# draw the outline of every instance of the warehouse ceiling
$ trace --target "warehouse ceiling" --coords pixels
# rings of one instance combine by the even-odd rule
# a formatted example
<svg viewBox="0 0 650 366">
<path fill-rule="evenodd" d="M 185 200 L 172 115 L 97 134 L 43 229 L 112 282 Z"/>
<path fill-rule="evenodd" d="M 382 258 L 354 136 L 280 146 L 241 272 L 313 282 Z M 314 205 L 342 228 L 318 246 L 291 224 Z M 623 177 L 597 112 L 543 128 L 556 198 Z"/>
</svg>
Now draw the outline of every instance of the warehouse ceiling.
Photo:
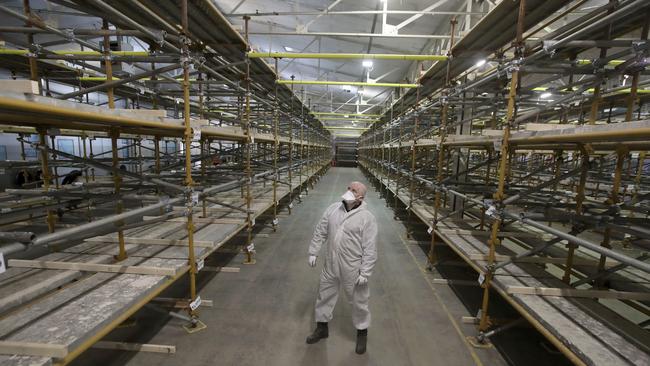
<svg viewBox="0 0 650 366">
<path fill-rule="evenodd" d="M 250 40 L 254 50 L 265 52 L 427 54 L 445 54 L 450 42 L 451 18 L 457 18 L 456 35 L 474 25 L 498 1 L 418 0 L 336 0 L 320 1 L 216 0 L 217 5 L 239 31 L 243 31 L 245 14 L 251 16 L 249 23 Z M 287 59 L 277 61 L 281 79 L 290 79 L 293 75 L 296 80 L 321 81 L 403 83 L 415 83 L 419 75 L 417 69 L 426 69 L 432 63 L 403 60 L 372 60 L 372 67 L 365 67 L 362 59 Z M 376 114 L 388 103 L 395 88 L 318 85 L 295 85 L 294 90 L 311 104 L 313 111 L 353 114 L 359 113 Z M 326 125 L 363 128 L 365 123 L 352 123 L 348 120 L 325 120 Z M 266 59 L 271 64 L 275 63 L 273 59 Z"/>
</svg>

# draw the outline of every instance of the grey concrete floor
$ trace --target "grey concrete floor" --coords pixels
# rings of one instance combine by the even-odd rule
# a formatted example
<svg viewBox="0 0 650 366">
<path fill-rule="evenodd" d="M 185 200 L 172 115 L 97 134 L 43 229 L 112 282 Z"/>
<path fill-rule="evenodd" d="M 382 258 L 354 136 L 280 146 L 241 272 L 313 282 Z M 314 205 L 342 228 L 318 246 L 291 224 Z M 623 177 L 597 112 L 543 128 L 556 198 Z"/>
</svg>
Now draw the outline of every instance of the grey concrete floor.
<svg viewBox="0 0 650 366">
<path fill-rule="evenodd" d="M 243 266 L 241 255 L 234 257 L 228 265 L 241 267 L 240 273 L 220 273 L 205 284 L 200 292 L 201 298 L 214 300 L 214 307 L 202 309 L 199 317 L 209 328 L 190 335 L 183 330 L 181 321 L 173 319 L 163 324 L 144 341 L 157 344 L 174 344 L 178 350 L 172 355 L 91 350 L 74 364 L 89 364 L 101 358 L 103 364 L 154 365 L 376 365 L 502 365 L 507 364 L 494 348 L 482 349 L 470 346 L 464 337 L 475 334 L 473 326 L 460 323 L 461 316 L 469 315 L 449 287 L 432 283 L 433 274 L 424 271 L 425 257 L 419 247 L 404 239 L 405 230 L 402 223 L 393 219 L 393 212 L 370 186 L 366 199 L 379 224 L 378 262 L 370 282 L 371 295 L 370 304 L 373 320 L 369 331 L 368 352 L 361 356 L 354 353 L 356 332 L 351 322 L 351 307 L 341 293 L 330 327 L 330 337 L 314 345 L 307 345 L 304 340 L 314 327 L 313 310 L 322 263 L 311 269 L 307 264 L 307 250 L 314 226 L 327 206 L 337 201 L 351 180 L 367 181 L 358 168 L 332 168 L 300 203 L 296 203 L 291 215 L 282 218 L 277 232 L 257 236 L 254 241 L 258 252 L 256 265 Z M 138 319 L 139 327 L 146 327 L 146 320 Z M 125 340 L 143 342 L 142 336 Z"/>
</svg>

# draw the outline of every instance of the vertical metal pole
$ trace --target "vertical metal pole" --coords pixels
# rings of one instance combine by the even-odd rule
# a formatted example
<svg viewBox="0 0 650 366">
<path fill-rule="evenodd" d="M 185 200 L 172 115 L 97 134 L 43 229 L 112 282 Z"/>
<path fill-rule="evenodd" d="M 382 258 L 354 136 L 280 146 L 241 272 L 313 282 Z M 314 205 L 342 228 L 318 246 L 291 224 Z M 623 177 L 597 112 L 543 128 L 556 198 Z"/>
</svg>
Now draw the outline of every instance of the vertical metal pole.
<svg viewBox="0 0 650 366">
<path fill-rule="evenodd" d="M 245 145 L 245 171 L 246 181 L 245 185 L 246 189 L 246 210 L 247 232 L 247 238 L 245 251 L 246 257 L 244 264 L 253 264 L 256 262 L 252 257 L 253 252 L 251 247 L 252 243 L 252 232 L 253 228 L 251 210 L 251 205 L 252 201 L 251 194 L 251 187 L 252 175 L 250 158 L 251 160 L 251 145 L 252 143 L 250 122 L 250 60 L 246 57 L 246 63 L 245 86 L 246 90 L 244 116 L 244 132 L 246 136 Z M 251 50 L 248 33 L 250 17 L 246 16 L 244 17 L 245 25 L 245 36 L 247 51 Z"/>
<path fill-rule="evenodd" d="M 87 153 L 87 149 L 86 144 L 87 136 L 84 132 L 81 137 L 82 143 L 82 150 L 83 158 L 86 159 L 88 158 Z M 92 199 L 88 199 L 87 211 L 86 213 L 88 221 L 92 221 L 92 210 L 91 212 Z M 83 170 L 85 183 L 88 184 L 90 179 L 89 176 L 88 172 L 88 168 L 86 165 Z M 89 193 L 89 189 L 86 185 L 86 192 Z"/>
<path fill-rule="evenodd" d="M 580 145 L 581 161 L 581 170 L 578 187 L 577 188 L 575 213 L 578 216 L 582 215 L 583 209 L 583 204 L 585 197 L 585 186 L 589 169 L 589 153 L 587 149 L 584 145 Z M 568 251 L 564 274 L 563 275 L 562 281 L 570 285 L 571 277 L 570 279 L 572 269 L 575 251 L 578 247 L 573 243 L 568 243 Z"/>
<path fill-rule="evenodd" d="M 299 202 L 301 202 L 301 197 L 303 186 L 303 166 L 304 160 L 303 162 L 304 142 L 304 125 L 305 121 L 304 108 L 304 100 L 301 104 L 301 114 L 300 133 L 299 137 L 300 141 L 299 150 L 299 164 L 300 162 L 299 169 Z M 304 97 L 304 88 L 303 90 L 303 99 Z"/>
<path fill-rule="evenodd" d="M 42 173 L 43 185 L 43 190 L 48 191 L 50 187 L 51 174 L 50 169 L 48 163 L 48 152 L 41 149 L 40 153 Z M 55 218 L 54 214 L 52 210 L 47 210 L 47 217 L 46 221 L 48 226 L 48 232 L 52 234 L 55 230 Z M 47 149 L 47 145 L 46 130 L 43 128 L 38 128 L 39 138 L 39 144 Z"/>
<path fill-rule="evenodd" d="M 394 200 L 394 209 L 396 210 L 398 206 L 399 196 L 400 183 L 402 179 L 400 171 L 401 170 L 402 158 L 403 153 L 402 150 L 402 145 L 404 126 L 404 121 L 399 122 L 399 134 L 397 150 L 397 162 L 396 166 L 398 170 L 396 173 L 396 186 Z M 402 98 L 401 103 L 401 110 L 404 111 L 404 98 Z M 394 217 L 397 218 L 397 216 Z"/>
<path fill-rule="evenodd" d="M 38 75 L 37 55 L 30 53 L 28 60 L 29 64 L 30 74 L 30 80 L 35 81 L 38 83 L 39 96 L 43 94 L 43 86 Z M 31 11 L 30 4 L 29 0 L 23 0 L 23 10 L 25 15 L 30 18 L 32 17 Z M 34 36 L 32 33 L 28 33 L 27 38 L 29 46 L 34 45 Z M 26 21 L 26 26 L 31 27 L 32 25 L 30 21 Z"/>
<path fill-rule="evenodd" d="M 278 151 L 280 147 L 279 136 L 279 103 L 280 105 L 278 94 L 278 83 L 276 82 L 274 86 L 274 98 L 275 102 L 273 120 L 273 134 L 274 138 L 273 151 L 273 168 L 274 172 L 273 179 L 273 222 L 272 220 L 273 231 L 277 231 L 278 218 L 277 220 L 278 208 L 278 201 L 277 192 L 279 176 L 278 165 Z M 278 59 L 274 58 L 275 66 L 276 80 L 279 79 L 278 63 Z"/>
<path fill-rule="evenodd" d="M 509 140 L 511 127 L 514 122 L 517 98 L 517 92 L 519 88 L 519 69 L 515 68 L 512 73 L 511 85 L 509 93 L 505 127 L 500 152 L 500 158 L 498 174 L 498 182 L 497 191 L 494 195 L 494 205 L 498 210 L 503 209 L 502 202 L 505 197 L 505 188 L 510 152 Z M 488 310 L 490 285 L 494 272 L 494 267 L 496 251 L 496 246 L 500 244 L 500 240 L 498 236 L 502 223 L 502 219 L 499 213 L 497 213 L 492 226 L 489 242 L 488 263 L 482 284 L 483 290 L 483 295 L 479 325 L 479 331 L 485 332 L 489 326 Z M 523 37 L 526 2 L 525 0 L 520 0 L 518 17 L 516 43 L 516 50 L 515 57 L 523 57 Z"/>
<path fill-rule="evenodd" d="M 190 66 L 188 28 L 188 5 L 187 0 L 181 0 L 181 62 L 183 66 L 183 83 L 182 81 L 184 110 L 183 111 L 184 127 L 185 163 L 185 184 L 187 188 L 186 211 L 186 228 L 188 240 L 188 258 L 190 286 L 190 301 L 194 302 L 197 296 L 196 281 L 196 261 L 194 247 L 193 201 L 193 186 L 191 154 L 191 150 L 192 132 L 190 114 Z M 188 310 L 191 316 L 196 316 L 195 311 L 188 307 Z"/>
<path fill-rule="evenodd" d="M 294 84 L 292 83 L 291 86 L 291 96 L 290 100 L 291 102 L 289 120 L 289 141 L 288 152 L 289 156 L 288 163 L 288 169 L 289 191 L 289 200 L 288 213 L 291 214 L 293 203 L 293 187 L 292 183 L 293 157 L 293 143 L 294 145 L 293 136 L 293 115 L 294 103 L 293 99 L 295 94 L 294 93 Z M 291 74 L 291 80 L 295 80 L 295 76 Z"/>
<path fill-rule="evenodd" d="M 55 188 L 58 189 L 60 188 L 59 183 L 59 179 L 58 168 L 56 164 L 57 156 L 56 152 L 52 151 L 52 161 L 54 164 L 53 169 L 54 173 L 53 177 L 55 185 Z M 56 149 L 55 139 L 55 135 L 50 135 L 51 145 L 53 149 Z"/>
<path fill-rule="evenodd" d="M 94 156 L 93 151 L 93 143 L 94 137 L 88 139 L 89 143 L 89 158 L 91 158 L 91 160 Z M 91 176 L 91 181 L 95 182 L 95 171 L 94 167 L 92 167 L 90 168 Z"/>
<path fill-rule="evenodd" d="M 123 209 L 123 202 L 120 196 L 121 185 L 122 179 L 119 167 L 118 145 L 117 140 L 119 136 L 119 130 L 116 128 L 112 128 L 110 134 L 112 149 L 112 166 L 113 170 L 114 192 L 117 197 L 116 212 L 118 214 L 122 213 Z M 127 258 L 127 254 L 125 248 L 124 234 L 122 230 L 118 230 L 118 234 L 119 252 L 115 259 L 121 261 Z M 118 225 L 122 224 L 120 221 Z"/>
<path fill-rule="evenodd" d="M 412 218 L 413 214 L 412 213 L 414 200 L 415 182 L 415 174 L 417 163 L 417 137 L 419 121 L 420 96 L 420 87 L 416 91 L 416 99 L 415 110 L 416 114 L 414 119 L 413 138 L 411 148 L 411 167 L 409 187 L 409 203 L 407 209 L 407 226 L 406 234 L 407 238 L 411 238 L 413 227 Z M 418 68 L 419 70 L 419 63 Z"/>
<path fill-rule="evenodd" d="M 628 147 L 622 146 L 616 149 L 617 154 L 617 158 L 612 187 L 609 199 L 608 198 L 607 204 L 614 207 L 619 201 L 619 192 L 621 185 L 621 181 L 624 161 L 628 153 Z M 610 242 L 611 240 L 611 228 L 606 226 L 603 236 L 603 241 L 601 242 L 601 246 L 607 248 L 611 248 Z M 606 256 L 601 255 L 599 261 L 597 269 L 599 273 L 605 270 Z M 596 281 L 597 288 L 602 286 L 602 277 Z"/>
<path fill-rule="evenodd" d="M 106 79 L 106 83 L 110 83 L 112 80 L 112 61 L 110 49 L 110 37 L 107 32 L 103 37 L 104 64 L 105 68 Z M 108 100 L 108 104 L 110 109 L 114 109 L 115 108 L 113 88 L 108 88 L 106 91 Z M 109 23 L 106 19 L 102 19 L 102 29 L 108 31 L 109 27 Z"/>
</svg>

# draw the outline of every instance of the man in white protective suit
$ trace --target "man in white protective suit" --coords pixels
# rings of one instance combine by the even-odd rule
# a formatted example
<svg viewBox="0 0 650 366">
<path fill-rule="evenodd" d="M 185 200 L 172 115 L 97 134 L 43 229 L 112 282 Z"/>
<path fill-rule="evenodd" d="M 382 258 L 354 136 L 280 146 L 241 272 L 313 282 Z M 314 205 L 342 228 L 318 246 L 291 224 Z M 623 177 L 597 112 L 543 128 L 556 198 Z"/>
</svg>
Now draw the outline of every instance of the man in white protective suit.
<svg viewBox="0 0 650 366">
<path fill-rule="evenodd" d="M 308 336 L 306 342 L 311 345 L 328 336 L 328 322 L 332 319 L 332 315 L 338 296 L 341 285 L 348 300 L 353 306 L 352 321 L 357 330 L 356 353 L 362 354 L 366 352 L 367 332 L 371 319 L 368 306 L 369 298 L 368 282 L 377 259 L 376 243 L 377 235 L 377 225 L 374 215 L 367 209 L 367 205 L 363 200 L 367 190 L 366 186 L 359 182 L 351 182 L 341 201 L 329 206 L 314 230 L 313 238 L 309 247 L 309 266 L 314 267 L 322 246 L 326 243 L 324 267 L 321 273 L 318 295 L 315 306 L 315 318 L 317 326 L 314 332 Z"/>
</svg>

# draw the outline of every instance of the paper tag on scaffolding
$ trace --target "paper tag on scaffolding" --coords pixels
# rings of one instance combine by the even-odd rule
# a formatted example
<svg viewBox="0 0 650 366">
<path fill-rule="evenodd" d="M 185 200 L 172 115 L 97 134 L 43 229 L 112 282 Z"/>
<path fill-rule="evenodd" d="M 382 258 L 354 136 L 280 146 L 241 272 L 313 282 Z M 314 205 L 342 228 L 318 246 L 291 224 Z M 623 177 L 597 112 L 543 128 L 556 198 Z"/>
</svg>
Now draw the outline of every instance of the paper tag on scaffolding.
<svg viewBox="0 0 650 366">
<path fill-rule="evenodd" d="M 293 203 L 291 203 L 288 205 L 289 209 L 293 208 Z"/>
<path fill-rule="evenodd" d="M 197 296 L 195 300 L 191 302 L 190 303 L 189 305 L 191 310 L 194 311 L 201 305 L 201 297 L 199 296 Z"/>
<path fill-rule="evenodd" d="M 201 139 L 201 130 L 198 128 L 193 128 L 193 140 L 198 141 Z"/>
<path fill-rule="evenodd" d="M 250 252 L 254 252 L 255 250 L 255 248 L 254 243 L 252 243 L 246 247 L 247 251 Z"/>
<path fill-rule="evenodd" d="M 481 273 L 478 278 L 478 283 L 482 286 L 484 284 L 485 280 L 485 275 L 482 273 Z"/>
<path fill-rule="evenodd" d="M 3 253 L 0 252 L 0 274 L 5 272 L 6 271 L 6 267 L 4 258 Z"/>
<path fill-rule="evenodd" d="M 428 230 L 427 231 L 428 234 L 431 234 L 433 231 L 433 227 L 429 226 Z"/>
<path fill-rule="evenodd" d="M 198 205 L 199 201 L 199 192 L 193 192 L 191 197 L 192 205 Z"/>
<path fill-rule="evenodd" d="M 196 262 L 196 272 L 198 272 L 202 269 L 204 268 L 204 259 L 201 259 Z"/>
<path fill-rule="evenodd" d="M 502 141 L 503 140 L 497 140 L 493 142 L 494 148 L 494 150 L 499 151 L 501 149 Z"/>
<path fill-rule="evenodd" d="M 273 225 L 278 225 L 279 221 L 276 217 L 274 220 L 273 218 L 273 222 L 272 220 Z"/>
<path fill-rule="evenodd" d="M 252 218 L 251 221 L 251 226 L 255 226 L 256 220 L 255 222 L 255 218 Z"/>
</svg>

